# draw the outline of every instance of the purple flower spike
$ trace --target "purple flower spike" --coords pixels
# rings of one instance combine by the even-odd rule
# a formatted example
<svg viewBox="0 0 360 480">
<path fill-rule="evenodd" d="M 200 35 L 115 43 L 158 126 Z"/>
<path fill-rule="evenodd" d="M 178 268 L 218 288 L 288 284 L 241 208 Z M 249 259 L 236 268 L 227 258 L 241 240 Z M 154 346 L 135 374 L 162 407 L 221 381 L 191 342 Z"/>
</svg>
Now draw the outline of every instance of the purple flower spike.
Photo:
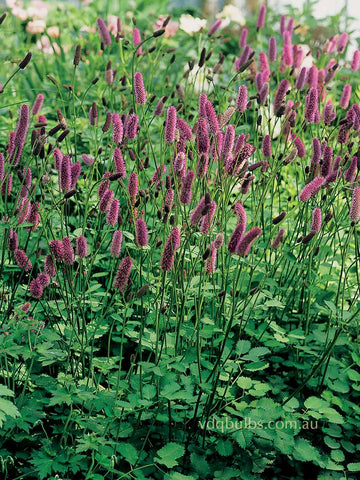
<svg viewBox="0 0 360 480">
<path fill-rule="evenodd" d="M 191 202 L 192 194 L 192 185 L 195 175 L 194 171 L 188 170 L 187 174 L 184 178 L 182 183 L 180 195 L 180 202 L 184 204 L 188 204 Z"/>
<path fill-rule="evenodd" d="M 125 289 L 128 283 L 133 265 L 132 260 L 130 257 L 125 257 L 121 262 L 116 275 L 114 283 L 114 288 L 115 288 L 120 292 L 122 293 Z"/>
<path fill-rule="evenodd" d="M 121 252 L 122 242 L 122 232 L 119 230 L 117 230 L 113 233 L 111 246 L 110 253 L 112 257 L 118 258 Z"/>
<path fill-rule="evenodd" d="M 86 258 L 88 254 L 88 247 L 86 238 L 84 236 L 80 236 L 76 238 L 76 251 L 77 255 L 81 258 Z"/>
<path fill-rule="evenodd" d="M 257 20 L 256 25 L 257 29 L 263 28 L 265 24 L 266 8 L 266 6 L 265 5 L 261 5 L 259 11 L 258 19 Z"/>
<path fill-rule="evenodd" d="M 242 238 L 239 243 L 237 247 L 236 253 L 240 256 L 245 257 L 249 252 L 252 245 L 257 238 L 261 235 L 262 231 L 259 227 L 254 227 L 244 236 Z"/>
<path fill-rule="evenodd" d="M 144 220 L 140 218 L 137 218 L 136 223 L 136 241 L 138 246 L 140 247 L 144 247 L 148 245 L 148 233 L 147 226 Z"/>
<path fill-rule="evenodd" d="M 109 31 L 103 19 L 102 18 L 98 18 L 97 21 L 97 25 L 100 36 L 103 44 L 106 45 L 111 45 L 112 41 L 111 38 Z"/>
<path fill-rule="evenodd" d="M 110 207 L 109 207 L 106 219 L 106 223 L 113 226 L 118 222 L 119 213 L 120 207 L 120 203 L 118 199 L 114 198 L 111 202 Z"/>
<path fill-rule="evenodd" d="M 122 142 L 123 138 L 124 129 L 123 127 L 123 123 L 119 114 L 115 113 L 116 114 L 112 114 L 111 119 L 113 127 L 113 133 L 112 138 L 114 143 L 119 144 Z"/>
<path fill-rule="evenodd" d="M 307 201 L 314 196 L 319 192 L 325 180 L 323 177 L 315 177 L 311 182 L 306 185 L 300 193 L 299 196 L 299 200 L 304 202 Z"/>
<path fill-rule="evenodd" d="M 32 114 L 33 116 L 38 115 L 42 107 L 44 100 L 44 95 L 40 93 L 37 96 L 32 107 Z"/>
<path fill-rule="evenodd" d="M 318 207 L 313 210 L 311 224 L 310 228 L 310 232 L 314 234 L 318 233 L 320 231 L 322 223 L 322 218 L 321 211 Z"/>
<path fill-rule="evenodd" d="M 170 106 L 167 110 L 167 114 L 165 128 L 165 139 L 167 143 L 174 143 L 175 139 L 176 119 L 177 115 L 176 108 L 172 106 Z"/>
</svg>

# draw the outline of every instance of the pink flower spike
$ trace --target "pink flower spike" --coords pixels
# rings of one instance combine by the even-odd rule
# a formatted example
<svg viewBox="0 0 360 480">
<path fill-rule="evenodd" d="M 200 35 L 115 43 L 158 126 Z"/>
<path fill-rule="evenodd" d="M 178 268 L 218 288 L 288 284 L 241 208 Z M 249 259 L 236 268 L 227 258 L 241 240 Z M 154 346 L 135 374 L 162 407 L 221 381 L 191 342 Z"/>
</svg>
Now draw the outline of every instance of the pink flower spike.
<svg viewBox="0 0 360 480">
<path fill-rule="evenodd" d="M 314 196 L 319 192 L 325 180 L 323 177 L 315 177 L 311 182 L 306 185 L 300 193 L 299 196 L 299 200 L 304 202 L 307 201 Z"/>
<path fill-rule="evenodd" d="M 257 20 L 256 25 L 257 29 L 263 28 L 265 24 L 266 9 L 266 5 L 261 5 L 259 11 L 258 19 Z"/>
<path fill-rule="evenodd" d="M 74 250 L 71 244 L 69 237 L 65 237 L 62 241 L 62 251 L 63 249 L 62 261 L 67 265 L 72 265 L 75 261 L 75 257 Z"/>
<path fill-rule="evenodd" d="M 43 293 L 43 287 L 37 279 L 33 279 L 30 283 L 29 288 L 30 295 L 37 299 L 39 299 L 42 297 Z"/>
<path fill-rule="evenodd" d="M 344 109 L 346 109 L 348 108 L 351 95 L 352 91 L 352 88 L 350 84 L 345 84 L 343 89 L 341 97 L 339 102 L 339 106 Z"/>
<path fill-rule="evenodd" d="M 32 107 L 32 115 L 34 116 L 38 115 L 42 107 L 44 100 L 44 95 L 40 93 L 37 96 Z"/>
<path fill-rule="evenodd" d="M 122 242 L 122 232 L 119 230 L 117 230 L 113 233 L 111 246 L 110 251 L 110 253 L 112 257 L 118 258 L 121 252 Z"/>
<path fill-rule="evenodd" d="M 195 175 L 194 171 L 188 170 L 186 177 L 184 177 L 181 188 L 180 197 L 180 202 L 184 204 L 188 204 L 191 202 L 192 194 L 192 185 Z"/>
<path fill-rule="evenodd" d="M 32 268 L 32 264 L 23 250 L 16 249 L 14 253 L 15 260 L 18 266 L 26 272 L 30 271 Z"/>
<path fill-rule="evenodd" d="M 114 198 L 111 202 L 110 207 L 109 207 L 106 219 L 106 223 L 113 226 L 118 222 L 120 206 L 120 203 L 118 199 Z"/>
<path fill-rule="evenodd" d="M 167 114 L 165 126 L 165 139 L 167 143 L 174 143 L 175 139 L 176 120 L 177 114 L 176 109 L 174 106 L 170 106 L 167 110 Z"/>
<path fill-rule="evenodd" d="M 274 239 L 271 245 L 271 248 L 275 250 L 278 248 L 283 240 L 285 231 L 284 229 L 280 229 L 278 233 Z"/>
<path fill-rule="evenodd" d="M 360 218 L 360 189 L 359 187 L 355 187 L 353 191 L 352 199 L 350 209 L 349 216 L 352 221 L 353 219 L 353 222 L 357 222 Z"/>
<path fill-rule="evenodd" d="M 113 128 L 113 132 L 112 139 L 114 143 L 119 144 L 122 142 L 123 138 L 124 130 L 123 123 L 119 114 L 115 113 L 111 115 L 111 120 Z"/>
<path fill-rule="evenodd" d="M 137 105 L 138 104 L 145 104 L 146 102 L 146 93 L 142 74 L 139 72 L 135 72 L 134 75 L 134 92 Z"/>
<path fill-rule="evenodd" d="M 254 241 L 261 235 L 262 231 L 259 227 L 254 227 L 244 236 L 242 238 L 239 243 L 237 247 L 236 253 L 240 256 L 244 257 L 247 256 Z"/>
</svg>

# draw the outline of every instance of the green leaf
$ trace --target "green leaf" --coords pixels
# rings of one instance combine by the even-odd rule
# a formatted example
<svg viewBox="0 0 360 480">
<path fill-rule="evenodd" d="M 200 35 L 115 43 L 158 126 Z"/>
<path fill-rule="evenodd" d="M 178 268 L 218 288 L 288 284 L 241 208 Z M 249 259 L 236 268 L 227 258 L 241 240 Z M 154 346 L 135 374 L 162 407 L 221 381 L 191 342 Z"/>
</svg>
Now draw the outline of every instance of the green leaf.
<svg viewBox="0 0 360 480">
<path fill-rule="evenodd" d="M 229 439 L 225 440 L 219 439 L 221 440 L 218 440 L 216 448 L 218 452 L 221 456 L 231 456 L 233 453 L 233 447 L 232 443 Z"/>
<path fill-rule="evenodd" d="M 119 453 L 125 460 L 129 462 L 130 465 L 134 465 L 138 459 L 138 453 L 136 449 L 132 444 L 128 443 L 119 443 L 116 448 Z"/>
<path fill-rule="evenodd" d="M 352 472 L 360 472 L 360 462 L 356 462 L 358 463 L 351 463 L 347 465 L 348 470 Z"/>
<path fill-rule="evenodd" d="M 184 455 L 185 449 L 183 446 L 173 442 L 170 442 L 161 449 L 157 451 L 158 458 L 154 458 L 155 462 L 162 464 L 169 468 L 171 468 L 179 464 L 177 460 Z"/>
<path fill-rule="evenodd" d="M 237 355 L 241 356 L 249 351 L 251 347 L 251 345 L 250 341 L 246 340 L 240 340 L 236 343 L 236 347 L 235 351 Z"/>
<path fill-rule="evenodd" d="M 330 407 L 330 403 L 318 397 L 312 396 L 311 396 L 304 402 L 305 408 L 310 409 L 322 412 L 324 408 Z"/>
<path fill-rule="evenodd" d="M 15 418 L 20 416 L 20 413 L 16 406 L 10 401 L 2 398 L 0 398 L 0 427 L 2 427 L 4 422 L 6 418 L 6 416 L 11 416 L 9 417 Z"/>
</svg>

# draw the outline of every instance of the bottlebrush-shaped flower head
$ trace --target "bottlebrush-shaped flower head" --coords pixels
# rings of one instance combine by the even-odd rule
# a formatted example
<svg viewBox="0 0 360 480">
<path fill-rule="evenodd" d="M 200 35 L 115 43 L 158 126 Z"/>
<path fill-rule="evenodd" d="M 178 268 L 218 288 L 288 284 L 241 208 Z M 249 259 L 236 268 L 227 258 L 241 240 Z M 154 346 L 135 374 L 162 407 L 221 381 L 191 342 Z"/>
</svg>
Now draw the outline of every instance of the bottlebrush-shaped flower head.
<svg viewBox="0 0 360 480">
<path fill-rule="evenodd" d="M 253 227 L 247 234 L 242 237 L 237 247 L 236 253 L 240 256 L 244 257 L 248 254 L 254 241 L 260 236 L 262 232 L 260 228 L 256 227 Z"/>
<path fill-rule="evenodd" d="M 36 277 L 36 281 L 44 288 L 48 287 L 50 283 L 50 276 L 46 273 L 41 273 Z"/>
<path fill-rule="evenodd" d="M 256 24 L 257 29 L 263 28 L 265 24 L 266 10 L 266 5 L 261 5 L 260 7 L 258 16 Z"/>
<path fill-rule="evenodd" d="M 228 250 L 230 254 L 232 254 L 236 252 L 241 239 L 244 232 L 246 228 L 246 225 L 242 223 L 238 223 L 230 238 L 228 245 Z"/>
<path fill-rule="evenodd" d="M 37 115 L 38 115 L 42 107 L 44 100 L 44 95 L 40 93 L 37 96 L 32 107 L 32 115 L 36 116 Z"/>
<path fill-rule="evenodd" d="M 75 261 L 75 257 L 74 250 L 71 244 L 69 237 L 64 237 L 62 241 L 62 262 L 68 265 L 72 265 Z"/>
<path fill-rule="evenodd" d="M 115 279 L 114 284 L 114 288 L 116 288 L 119 292 L 123 292 L 125 289 L 128 283 L 130 276 L 133 264 L 132 260 L 130 257 L 126 257 L 124 258 L 123 258 L 118 269 Z"/>
<path fill-rule="evenodd" d="M 277 53 L 277 49 L 276 38 L 272 36 L 272 37 L 269 38 L 268 49 L 268 51 L 269 61 L 272 62 L 276 61 Z"/>
<path fill-rule="evenodd" d="M 108 211 L 110 207 L 110 205 L 112 201 L 114 196 L 114 192 L 111 190 L 109 189 L 105 191 L 100 200 L 99 205 L 99 209 L 101 213 L 104 213 Z"/>
<path fill-rule="evenodd" d="M 350 164 L 348 168 L 344 173 L 344 177 L 347 183 L 352 183 L 355 181 L 357 170 L 358 160 L 357 156 L 353 156 L 351 160 Z"/>
<path fill-rule="evenodd" d="M 323 177 L 315 177 L 311 182 L 306 185 L 300 193 L 299 196 L 299 200 L 304 202 L 315 196 L 320 190 L 325 180 Z"/>
<path fill-rule="evenodd" d="M 97 26 L 99 34 L 101 38 L 102 43 L 105 45 L 111 45 L 112 42 L 110 34 L 108 29 L 103 19 L 102 18 L 98 18 L 96 24 L 97 22 Z"/>
<path fill-rule="evenodd" d="M 247 109 L 248 97 L 248 91 L 246 85 L 241 85 L 239 88 L 236 100 L 236 107 L 239 112 L 242 113 Z"/>
<path fill-rule="evenodd" d="M 59 240 L 51 240 L 49 243 L 49 247 L 52 254 L 56 261 L 62 261 L 63 259 L 63 245 L 61 241 Z"/>
<path fill-rule="evenodd" d="M 72 183 L 71 172 L 71 160 L 69 155 L 64 155 L 61 161 L 61 163 L 59 173 L 59 185 L 61 190 L 66 193 L 67 192 L 72 189 L 71 188 Z"/>
<path fill-rule="evenodd" d="M 115 173 L 119 173 L 122 179 L 126 178 L 126 168 L 121 151 L 119 148 L 115 148 L 113 154 L 113 159 L 115 167 Z"/>
<path fill-rule="evenodd" d="M 43 293 L 43 287 L 38 280 L 39 279 L 33 279 L 30 283 L 29 287 L 29 291 L 31 296 L 37 299 L 39 299 L 42 297 Z"/>
<path fill-rule="evenodd" d="M 360 189 L 359 187 L 355 187 L 353 191 L 352 198 L 349 215 L 350 219 L 356 222 L 360 219 Z"/>
<path fill-rule="evenodd" d="M 139 119 L 137 115 L 135 114 L 131 114 L 127 120 L 126 122 L 126 126 L 125 130 L 126 136 L 128 139 L 132 139 L 136 138 L 138 131 L 138 125 Z"/>
<path fill-rule="evenodd" d="M 285 231 L 284 229 L 280 229 L 278 233 L 271 244 L 271 248 L 275 250 L 278 248 L 283 240 Z"/>
<path fill-rule="evenodd" d="M 203 214 L 203 212 L 205 205 L 205 197 L 202 197 L 193 211 L 191 212 L 190 217 L 190 223 L 195 227 L 200 220 Z"/>
<path fill-rule="evenodd" d="M 342 94 L 339 102 L 339 106 L 344 109 L 348 108 L 351 95 L 352 91 L 352 88 L 350 84 L 345 84 L 343 88 Z"/>
<path fill-rule="evenodd" d="M 167 108 L 167 113 L 165 127 L 165 139 L 167 143 L 174 143 L 175 139 L 176 122 L 177 118 L 177 114 L 175 106 L 171 106 Z"/>
<path fill-rule="evenodd" d="M 78 161 L 71 165 L 71 189 L 74 189 L 76 186 L 76 184 L 81 172 L 81 166 L 79 162 Z"/>
<path fill-rule="evenodd" d="M 134 75 L 134 85 L 133 85 L 136 102 L 138 104 L 145 104 L 146 102 L 146 93 L 144 85 L 143 77 L 141 73 L 142 72 L 135 72 Z"/>
<path fill-rule="evenodd" d="M 18 249 L 19 242 L 17 233 L 11 228 L 10 228 L 8 237 L 8 241 L 9 251 L 13 252 Z"/>
<path fill-rule="evenodd" d="M 317 208 L 316 207 L 313 211 L 312 216 L 310 229 L 311 233 L 313 233 L 315 234 L 319 232 L 321 228 L 322 222 L 322 218 L 321 209 Z"/>
<path fill-rule="evenodd" d="M 26 272 L 30 271 L 32 268 L 32 264 L 30 260 L 28 258 L 24 250 L 18 249 L 16 249 L 14 253 L 15 260 L 18 266 Z"/>
<path fill-rule="evenodd" d="M 206 234 L 208 231 L 212 221 L 215 212 L 217 207 L 217 205 L 213 200 L 208 206 L 208 210 L 206 214 L 202 216 L 200 224 L 200 229 L 201 233 Z"/>
<path fill-rule="evenodd" d="M 56 271 L 55 267 L 51 254 L 47 254 L 45 257 L 44 262 L 44 270 L 47 275 L 51 278 L 55 277 L 56 275 Z"/>
<path fill-rule="evenodd" d="M 214 108 L 212 104 L 208 99 L 205 103 L 205 112 L 207 120 L 211 133 L 216 134 L 219 129 L 219 124 L 217 116 Z"/>
<path fill-rule="evenodd" d="M 180 232 L 178 227 L 174 226 L 172 231 L 168 237 L 163 251 L 161 259 L 160 266 L 163 271 L 171 271 L 174 261 L 174 255 L 175 251 L 179 248 L 180 244 Z"/>
<path fill-rule="evenodd" d="M 86 238 L 83 236 L 78 236 L 80 237 L 76 237 L 76 254 L 81 258 L 86 258 L 88 254 L 88 247 Z"/>
<path fill-rule="evenodd" d="M 136 242 L 139 247 L 144 247 L 148 245 L 148 231 L 147 226 L 145 222 L 142 218 L 137 218 L 136 221 Z"/>
<path fill-rule="evenodd" d="M 283 101 L 288 90 L 290 85 L 287 79 L 282 79 L 277 89 L 274 99 L 273 103 L 274 111 L 276 115 L 278 114 L 283 103 Z"/>
<path fill-rule="evenodd" d="M 262 142 L 261 146 L 262 152 L 265 158 L 269 158 L 271 155 L 271 139 L 270 135 L 265 135 L 262 141 Z"/>
<path fill-rule="evenodd" d="M 113 128 L 113 133 L 112 138 L 114 143 L 119 144 L 122 142 L 124 132 L 123 123 L 119 114 L 115 113 L 111 115 L 111 119 Z"/>
<path fill-rule="evenodd" d="M 89 110 L 89 121 L 91 126 L 96 126 L 98 122 L 97 104 L 94 102 L 93 103 Z"/>
<path fill-rule="evenodd" d="M 118 222 L 119 217 L 120 203 L 118 199 L 114 198 L 111 202 L 108 211 L 106 219 L 106 223 L 113 226 Z"/>
<path fill-rule="evenodd" d="M 183 179 L 181 188 L 180 197 L 180 202 L 184 204 L 187 204 L 191 202 L 192 194 L 192 186 L 195 175 L 194 171 L 188 170 L 187 174 L 186 175 Z"/>
<path fill-rule="evenodd" d="M 197 131 L 196 133 L 197 147 L 200 154 L 204 153 L 208 153 L 210 146 L 209 139 L 209 135 L 207 127 L 206 121 L 204 118 L 200 118 L 197 123 Z"/>
<path fill-rule="evenodd" d="M 138 177 L 136 173 L 134 172 L 130 174 L 128 182 L 128 191 L 129 195 L 131 198 L 135 198 L 137 196 L 138 192 Z"/>
<path fill-rule="evenodd" d="M 110 253 L 112 257 L 118 258 L 121 252 L 122 242 L 122 232 L 119 230 L 117 230 L 113 233 L 111 246 L 110 251 Z"/>
</svg>

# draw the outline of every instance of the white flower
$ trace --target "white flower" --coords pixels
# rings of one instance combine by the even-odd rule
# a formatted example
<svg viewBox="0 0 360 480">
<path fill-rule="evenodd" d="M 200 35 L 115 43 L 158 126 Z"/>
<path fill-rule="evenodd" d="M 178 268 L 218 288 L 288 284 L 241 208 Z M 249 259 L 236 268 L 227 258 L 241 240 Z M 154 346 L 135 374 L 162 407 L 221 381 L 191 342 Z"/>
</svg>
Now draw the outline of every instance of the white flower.
<svg viewBox="0 0 360 480">
<path fill-rule="evenodd" d="M 213 83 L 217 83 L 218 75 L 212 75 L 213 78 L 213 82 L 210 82 L 206 77 L 207 73 L 204 68 L 199 68 L 196 64 L 193 69 L 189 72 L 188 79 L 189 84 L 194 86 L 194 92 L 198 94 L 203 93 L 210 93 L 214 87 Z"/>
<path fill-rule="evenodd" d="M 179 28 L 191 35 L 196 32 L 200 31 L 200 29 L 206 26 L 207 22 L 205 19 L 196 18 L 188 14 L 182 14 L 180 18 L 180 24 Z"/>
<path fill-rule="evenodd" d="M 305 44 L 301 44 L 297 46 L 304 52 L 304 57 L 301 64 L 299 68 L 299 72 L 303 67 L 306 67 L 308 69 L 312 66 L 314 65 L 314 59 L 311 54 L 308 52 L 310 52 L 311 51 L 309 46 Z"/>
<path fill-rule="evenodd" d="M 259 113 L 262 117 L 262 121 L 259 127 L 260 132 L 264 135 L 271 135 L 273 139 L 277 138 L 281 132 L 281 119 L 274 115 L 273 105 L 270 103 L 270 112 L 268 106 L 260 106 Z"/>
<path fill-rule="evenodd" d="M 222 11 L 222 12 L 218 13 L 216 17 L 217 18 L 219 18 L 223 20 L 222 26 L 225 27 L 229 25 L 230 21 L 240 24 L 241 26 L 245 25 L 245 18 L 241 10 L 237 7 L 233 5 L 226 5 Z"/>
<path fill-rule="evenodd" d="M 33 20 L 29 22 L 26 26 L 26 31 L 32 34 L 42 33 L 45 31 L 46 25 L 45 21 L 39 19 L 37 20 Z"/>
</svg>

